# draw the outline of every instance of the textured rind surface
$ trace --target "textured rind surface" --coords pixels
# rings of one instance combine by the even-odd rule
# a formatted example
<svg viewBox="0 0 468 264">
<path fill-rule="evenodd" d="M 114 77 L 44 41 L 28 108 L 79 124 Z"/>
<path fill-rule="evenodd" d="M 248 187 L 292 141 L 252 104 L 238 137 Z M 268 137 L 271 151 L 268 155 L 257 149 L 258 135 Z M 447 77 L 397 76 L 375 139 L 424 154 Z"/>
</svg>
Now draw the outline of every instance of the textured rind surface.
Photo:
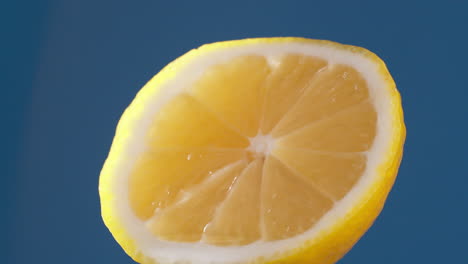
<svg viewBox="0 0 468 264">
<path fill-rule="evenodd" d="M 391 99 L 392 133 L 391 143 L 385 158 L 378 167 L 378 180 L 374 181 L 369 192 L 362 194 L 355 206 L 342 218 L 326 229 L 321 231 L 314 239 L 306 242 L 300 248 L 265 259 L 259 258 L 248 262 L 254 264 L 260 263 L 277 264 L 330 264 L 334 263 L 347 253 L 372 224 L 381 211 L 395 180 L 402 156 L 403 146 L 406 134 L 400 96 L 394 82 L 383 61 L 373 53 L 363 48 L 328 41 L 291 37 L 281 37 L 277 38 L 261 38 L 227 41 L 204 45 L 197 49 L 191 50 L 168 65 L 149 81 L 138 93 L 119 121 L 109 155 L 101 172 L 99 183 L 99 190 L 103 220 L 117 241 L 128 255 L 137 262 L 144 264 L 173 264 L 171 263 L 158 263 L 142 254 L 137 248 L 135 242 L 127 231 L 111 205 L 115 197 L 111 190 L 115 182 L 111 173 L 113 167 L 125 159 L 125 155 L 130 155 L 123 150 L 134 123 L 145 109 L 144 107 L 158 90 L 161 85 L 176 76 L 178 71 L 194 58 L 203 55 L 207 52 L 254 44 L 285 43 L 291 42 L 327 46 L 360 54 L 374 62 L 386 84 L 382 89 L 387 89 Z"/>
</svg>

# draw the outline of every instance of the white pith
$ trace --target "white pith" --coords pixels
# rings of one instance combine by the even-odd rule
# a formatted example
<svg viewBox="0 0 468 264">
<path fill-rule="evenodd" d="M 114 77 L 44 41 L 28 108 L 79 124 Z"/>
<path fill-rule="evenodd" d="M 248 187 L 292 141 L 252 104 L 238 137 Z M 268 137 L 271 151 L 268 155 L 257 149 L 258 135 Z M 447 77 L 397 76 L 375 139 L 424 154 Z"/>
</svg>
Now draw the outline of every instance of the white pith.
<svg viewBox="0 0 468 264">
<path fill-rule="evenodd" d="M 254 154 L 258 156 L 266 156 L 270 154 L 272 149 L 273 149 L 275 141 L 273 137 L 269 135 L 265 135 L 259 134 L 254 137 L 250 138 L 249 137 L 250 144 L 247 150 Z"/>
<path fill-rule="evenodd" d="M 389 146 L 389 139 L 392 135 L 392 120 L 390 112 L 391 107 L 389 103 L 385 80 L 381 79 L 377 65 L 369 59 L 361 55 L 327 46 L 317 44 L 289 43 L 252 44 L 230 48 L 226 50 L 209 51 L 189 62 L 177 75 L 183 77 L 167 81 L 147 100 L 151 102 L 140 114 L 139 118 L 133 120 L 130 126 L 134 129 L 124 141 L 122 152 L 127 154 L 124 161 L 114 161 L 115 165 L 110 173 L 115 177 L 112 192 L 118 194 L 113 202 L 115 209 L 123 223 L 125 228 L 135 242 L 142 254 L 161 263 L 190 263 L 197 264 L 245 262 L 260 257 L 268 258 L 275 254 L 287 251 L 298 247 L 306 241 L 314 238 L 319 231 L 331 226 L 346 214 L 366 191 L 377 175 L 376 170 Z M 159 240 L 147 230 L 143 221 L 135 216 L 128 202 L 128 179 L 134 164 L 140 153 L 145 151 L 144 135 L 148 129 L 154 116 L 163 105 L 176 96 L 187 91 L 191 84 L 200 77 L 206 68 L 238 56 L 250 54 L 266 56 L 274 65 L 278 57 L 287 53 L 296 53 L 323 58 L 331 64 L 345 64 L 353 67 L 360 72 L 367 82 L 370 96 L 378 115 L 376 137 L 372 146 L 367 153 L 368 159 L 366 169 L 361 178 L 343 199 L 335 203 L 334 207 L 319 220 L 311 229 L 300 235 L 284 240 L 269 242 L 257 242 L 243 246 L 232 246 L 226 247 L 209 245 L 201 242 L 197 243 L 189 243 L 171 242 Z M 274 143 L 272 138 L 268 135 L 258 135 L 250 139 L 251 144 L 248 150 L 254 153 L 268 155 Z"/>
</svg>

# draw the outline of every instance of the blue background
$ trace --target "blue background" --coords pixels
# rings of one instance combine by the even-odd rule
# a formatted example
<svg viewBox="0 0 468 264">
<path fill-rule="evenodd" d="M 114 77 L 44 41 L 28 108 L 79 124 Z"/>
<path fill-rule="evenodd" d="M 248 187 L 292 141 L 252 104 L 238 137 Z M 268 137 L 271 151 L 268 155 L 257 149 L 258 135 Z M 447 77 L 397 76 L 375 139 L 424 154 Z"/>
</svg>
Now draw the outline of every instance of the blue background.
<svg viewBox="0 0 468 264">
<path fill-rule="evenodd" d="M 344 264 L 385 263 L 468 263 L 468 105 L 468 63 L 468 4 L 461 1 L 186 1 L 51 1 L 16 1 L 2 8 L 1 24 L 4 29 L 2 36 L 2 112 L 6 114 L 2 123 L 2 161 L 5 165 L 4 184 L 5 217 L 0 218 L 5 229 L 6 245 L 1 247 L 7 263 L 79 264 L 84 263 L 133 263 L 114 241 L 101 220 L 97 188 L 99 172 L 109 149 L 119 117 L 141 86 L 166 64 L 190 49 L 209 42 L 250 37 L 281 36 L 299 36 L 331 40 L 365 47 L 377 53 L 387 64 L 402 95 L 408 134 L 400 173 L 383 212 L 371 229 L 339 263 Z"/>
</svg>

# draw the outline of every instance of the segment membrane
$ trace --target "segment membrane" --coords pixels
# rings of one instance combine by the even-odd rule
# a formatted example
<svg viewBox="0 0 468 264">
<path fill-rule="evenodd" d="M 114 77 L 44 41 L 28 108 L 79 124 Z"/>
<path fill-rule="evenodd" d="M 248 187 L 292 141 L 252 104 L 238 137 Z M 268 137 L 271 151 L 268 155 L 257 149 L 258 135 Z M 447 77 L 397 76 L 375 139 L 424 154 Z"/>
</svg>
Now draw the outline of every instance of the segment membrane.
<svg viewBox="0 0 468 264">
<path fill-rule="evenodd" d="M 316 186 L 328 194 L 336 200 L 340 200 L 353 186 L 365 170 L 367 160 L 365 155 L 361 153 L 340 153 L 313 151 L 308 149 L 288 148 L 277 148 L 273 155 L 285 164 L 310 180 Z"/>
<path fill-rule="evenodd" d="M 329 65 L 326 69 L 320 72 L 312 81 L 311 88 L 306 90 L 304 94 L 294 106 L 290 108 L 288 112 L 277 125 L 272 133 L 274 137 L 282 136 L 315 121 L 327 118 L 335 113 L 346 109 L 368 98 L 369 96 L 366 82 L 356 70 L 348 66 L 342 65 Z"/>
<path fill-rule="evenodd" d="M 283 239 L 297 235 L 307 230 L 323 216 L 333 205 L 333 201 L 328 198 L 303 178 L 283 165 L 280 161 L 271 156 L 266 159 L 265 165 L 262 196 L 262 205 L 263 223 L 265 231 L 264 238 L 266 241 Z"/>
<path fill-rule="evenodd" d="M 140 219 L 145 220 L 151 217 L 157 212 L 162 210 L 173 203 L 177 196 L 185 191 L 202 182 L 218 170 L 227 165 L 246 158 L 246 153 L 242 150 L 217 150 L 191 149 L 166 149 L 147 152 L 139 158 L 133 170 L 132 176 L 129 180 L 129 196 L 130 204 L 134 212 Z"/>
<path fill-rule="evenodd" d="M 319 71 L 324 69 L 327 64 L 324 60 L 314 57 L 307 57 L 296 54 L 292 54 L 281 57 L 279 64 L 268 77 L 265 84 L 265 103 L 261 128 L 262 134 L 268 134 L 272 129 L 285 114 L 303 95 L 307 90 L 311 88 L 313 80 L 320 75 Z"/>
<path fill-rule="evenodd" d="M 346 110 L 338 113 L 328 118 L 309 124 L 302 128 L 277 140 L 277 145 L 286 147 L 303 148 L 314 150 L 334 152 L 363 152 L 368 150 L 372 144 L 376 134 L 376 129 L 377 115 L 372 104 L 367 100 Z"/>
<path fill-rule="evenodd" d="M 149 147 L 155 149 L 171 147 L 182 147 L 186 148 L 197 147 L 241 148 L 246 148 L 249 144 L 248 139 L 238 134 L 227 126 L 215 116 L 203 105 L 188 95 L 183 94 L 176 97 L 165 105 L 157 114 L 147 136 L 148 143 Z"/>
<path fill-rule="evenodd" d="M 153 233 L 160 238 L 168 240 L 183 241 L 190 241 L 192 242 L 201 240 L 203 232 L 214 216 L 218 206 L 225 198 L 230 190 L 237 180 L 239 175 L 246 166 L 245 162 L 239 162 L 218 171 L 201 184 L 183 194 L 176 203 L 157 214 L 146 224 Z"/>
<path fill-rule="evenodd" d="M 230 191 L 225 201 L 221 203 L 214 218 L 210 223 L 205 230 L 203 241 L 211 244 L 224 245 L 229 245 L 234 244 L 239 245 L 248 244 L 256 241 L 261 238 L 260 223 L 260 197 L 261 179 L 263 164 L 263 159 L 257 159 L 252 161 L 239 177 L 235 185 Z"/>
<path fill-rule="evenodd" d="M 196 82 L 190 92 L 207 107 L 215 112 L 218 116 L 231 125 L 242 134 L 246 136 L 252 137 L 256 135 L 258 130 L 262 106 L 265 80 L 271 71 L 265 58 L 261 56 L 252 56 L 237 57 L 228 63 L 217 65 L 206 71 L 200 79 Z"/>
</svg>

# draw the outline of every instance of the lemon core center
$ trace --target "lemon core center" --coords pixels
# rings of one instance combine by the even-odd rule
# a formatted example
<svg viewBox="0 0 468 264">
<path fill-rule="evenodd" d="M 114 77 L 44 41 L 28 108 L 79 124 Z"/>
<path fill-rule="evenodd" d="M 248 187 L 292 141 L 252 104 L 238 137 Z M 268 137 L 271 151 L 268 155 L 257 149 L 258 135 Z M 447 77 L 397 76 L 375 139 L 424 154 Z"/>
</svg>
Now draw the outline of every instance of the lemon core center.
<svg viewBox="0 0 468 264">
<path fill-rule="evenodd" d="M 271 152 L 273 148 L 275 142 L 273 137 L 269 135 L 266 135 L 258 134 L 254 137 L 249 138 L 250 145 L 247 149 L 253 156 L 258 157 L 264 157 L 268 156 Z"/>
</svg>

